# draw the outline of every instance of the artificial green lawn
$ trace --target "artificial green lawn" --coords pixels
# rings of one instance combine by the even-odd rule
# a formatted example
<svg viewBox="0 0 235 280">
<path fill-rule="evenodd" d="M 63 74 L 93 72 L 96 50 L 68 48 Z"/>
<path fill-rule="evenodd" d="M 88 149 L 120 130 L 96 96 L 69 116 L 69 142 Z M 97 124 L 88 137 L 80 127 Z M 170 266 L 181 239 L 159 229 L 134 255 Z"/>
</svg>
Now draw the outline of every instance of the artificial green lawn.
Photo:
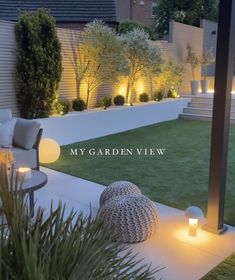
<svg viewBox="0 0 235 280">
<path fill-rule="evenodd" d="M 118 180 L 127 180 L 135 183 L 141 188 L 142 192 L 151 198 L 152 200 L 184 210 L 191 205 L 196 205 L 202 208 L 206 215 L 208 177 L 211 123 L 207 122 L 184 120 L 176 120 L 158 124 L 92 140 L 82 142 L 62 147 L 62 153 L 60 159 L 56 163 L 48 165 L 47 167 L 92 181 L 106 185 Z M 225 218 L 225 222 L 235 226 L 235 127 L 231 124 L 230 135 L 229 160 Z M 111 148 L 133 148 L 166 148 L 164 156 L 138 156 L 136 152 L 134 156 L 92 156 L 87 153 L 90 148 L 100 149 Z M 80 148 L 87 149 L 85 155 L 73 156 L 70 155 L 71 148 Z"/>
<path fill-rule="evenodd" d="M 230 280 L 235 279 L 235 254 L 234 254 L 228 258 L 214 269 L 210 272 L 204 277 L 200 280 Z"/>
</svg>

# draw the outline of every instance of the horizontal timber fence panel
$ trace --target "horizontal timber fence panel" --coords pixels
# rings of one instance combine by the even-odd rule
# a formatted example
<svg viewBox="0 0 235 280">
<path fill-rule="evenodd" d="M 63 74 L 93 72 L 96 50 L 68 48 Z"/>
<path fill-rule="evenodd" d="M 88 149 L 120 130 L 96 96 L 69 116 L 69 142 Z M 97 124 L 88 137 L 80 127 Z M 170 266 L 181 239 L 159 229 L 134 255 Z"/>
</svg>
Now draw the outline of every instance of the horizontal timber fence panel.
<svg viewBox="0 0 235 280">
<path fill-rule="evenodd" d="M 11 108 L 14 115 L 18 115 L 19 112 L 17 106 L 16 96 L 17 90 L 15 73 L 16 65 L 16 49 L 17 47 L 15 39 L 15 23 L 12 22 L 0 21 L 0 108 Z M 80 31 L 60 28 L 58 28 L 58 36 L 62 46 L 63 67 L 63 71 L 59 89 L 59 98 L 63 100 L 68 100 L 70 101 L 76 98 L 78 91 L 83 99 L 86 99 L 86 93 L 85 86 L 77 84 L 75 70 L 76 65 L 77 47 L 79 43 L 79 37 Z M 170 56 L 182 63 L 186 54 L 186 47 L 189 42 L 198 54 L 202 52 L 203 40 L 203 29 L 173 22 L 170 25 L 170 41 L 149 41 L 150 44 L 157 46 L 162 50 L 164 59 Z M 100 98 L 106 96 L 114 96 L 118 94 L 126 95 L 127 81 L 124 77 L 121 77 L 116 83 L 104 85 L 97 90 L 97 92 L 90 97 L 89 107 L 95 107 Z M 148 93 L 156 88 L 155 81 L 151 86 L 148 77 L 139 77 L 134 84 L 134 97 L 144 92 Z M 190 85 L 189 81 L 192 79 L 190 67 L 184 64 L 186 70 L 184 74 L 183 83 L 180 92 L 185 93 L 190 93 Z M 199 67 L 196 72 L 196 76 L 199 80 L 201 77 L 201 71 Z"/>
</svg>

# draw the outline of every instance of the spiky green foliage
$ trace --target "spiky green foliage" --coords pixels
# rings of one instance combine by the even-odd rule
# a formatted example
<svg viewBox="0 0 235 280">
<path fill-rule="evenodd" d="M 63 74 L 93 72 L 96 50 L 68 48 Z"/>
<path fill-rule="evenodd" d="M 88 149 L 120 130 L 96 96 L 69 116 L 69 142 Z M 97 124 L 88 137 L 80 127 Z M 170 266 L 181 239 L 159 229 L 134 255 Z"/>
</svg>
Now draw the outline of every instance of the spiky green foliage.
<svg viewBox="0 0 235 280">
<path fill-rule="evenodd" d="M 58 39 L 55 24 L 55 20 L 45 9 L 41 9 L 35 12 L 23 12 L 20 17 L 16 25 L 17 53 L 17 84 L 18 92 L 17 97 L 22 117 L 29 118 L 48 117 L 52 109 L 53 103 L 56 99 L 58 91 L 59 83 L 61 76 L 62 68 L 61 46 Z"/>
<path fill-rule="evenodd" d="M 0 279 L 4 279 L 11 280 L 15 279 L 28 280 L 75 280 L 79 279 L 104 280 L 135 279 L 139 280 L 150 279 L 154 279 L 157 270 L 151 270 L 150 267 L 143 265 L 136 258 L 126 247 L 116 243 L 111 243 L 108 232 L 104 230 L 100 222 L 89 217 L 85 218 L 81 214 L 77 214 L 72 211 L 67 217 L 65 214 L 65 207 L 60 203 L 58 207 L 53 211 L 53 204 L 48 215 L 44 213 L 43 209 L 39 208 L 34 219 L 30 218 L 25 201 L 22 195 L 13 191 L 14 187 L 14 179 L 12 179 L 10 184 L 7 184 L 4 168 L 0 168 L 0 184 L 2 200 L 1 215 L 5 215 L 6 225 L 1 224 L 0 233 Z"/>
</svg>

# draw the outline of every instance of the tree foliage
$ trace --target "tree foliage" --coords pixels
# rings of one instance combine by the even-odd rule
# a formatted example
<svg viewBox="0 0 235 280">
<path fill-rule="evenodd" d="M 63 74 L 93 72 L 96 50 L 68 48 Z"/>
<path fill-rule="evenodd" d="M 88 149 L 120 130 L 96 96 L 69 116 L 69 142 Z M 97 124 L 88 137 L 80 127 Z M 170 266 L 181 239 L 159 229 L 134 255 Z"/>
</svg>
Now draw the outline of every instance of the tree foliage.
<svg viewBox="0 0 235 280">
<path fill-rule="evenodd" d="M 154 26 L 159 38 L 161 38 L 168 33 L 169 27 L 169 22 L 172 20 L 195 26 L 200 26 L 200 19 L 205 19 L 215 21 L 217 20 L 218 12 L 218 0 L 156 0 L 156 6 L 154 10 L 155 17 L 155 21 Z"/>
<path fill-rule="evenodd" d="M 137 28 L 140 29 L 141 29 L 146 33 L 148 34 L 150 40 L 156 40 L 155 32 L 154 31 L 152 27 L 150 27 L 146 26 L 141 23 L 134 21 L 127 21 L 120 23 L 118 27 L 118 33 L 121 34 L 129 32 Z"/>
<path fill-rule="evenodd" d="M 184 67 L 173 59 L 173 58 L 169 57 L 171 58 L 167 59 L 163 65 L 161 74 L 159 75 L 159 79 L 158 79 L 160 91 L 163 95 L 163 98 L 167 94 L 169 90 L 173 90 L 178 91 L 179 88 L 182 83 L 183 79 Z"/>
<path fill-rule="evenodd" d="M 78 45 L 78 55 L 77 72 L 78 80 L 86 85 L 87 92 L 86 104 L 88 108 L 90 95 L 100 86 L 105 83 L 109 82 L 113 82 L 117 80 L 118 76 L 127 73 L 129 70 L 128 63 L 123 51 L 123 48 L 121 43 L 118 39 L 114 30 L 107 26 L 101 21 L 96 20 L 92 22 L 87 24 L 83 32 L 81 32 L 81 37 L 80 41 Z"/>
<path fill-rule="evenodd" d="M 131 99 L 133 87 L 134 83 L 138 76 L 148 73 L 153 75 L 153 74 L 157 75 L 160 70 L 160 67 L 162 63 L 161 54 L 159 48 L 150 46 L 148 39 L 148 35 L 143 30 L 139 29 L 133 29 L 132 31 L 125 33 L 120 36 L 120 39 L 123 45 L 124 45 L 126 57 L 128 58 L 130 69 L 128 77 L 128 84 L 127 88 L 126 101 L 129 103 Z"/>
<path fill-rule="evenodd" d="M 16 36 L 18 45 L 17 56 L 17 86 L 18 92 L 17 96 L 21 114 L 24 118 L 36 118 L 49 116 L 54 102 L 57 96 L 59 83 L 61 77 L 62 67 L 61 46 L 57 36 L 54 18 L 44 9 L 41 9 L 35 12 L 23 12 L 20 17 L 16 25 Z"/>
</svg>

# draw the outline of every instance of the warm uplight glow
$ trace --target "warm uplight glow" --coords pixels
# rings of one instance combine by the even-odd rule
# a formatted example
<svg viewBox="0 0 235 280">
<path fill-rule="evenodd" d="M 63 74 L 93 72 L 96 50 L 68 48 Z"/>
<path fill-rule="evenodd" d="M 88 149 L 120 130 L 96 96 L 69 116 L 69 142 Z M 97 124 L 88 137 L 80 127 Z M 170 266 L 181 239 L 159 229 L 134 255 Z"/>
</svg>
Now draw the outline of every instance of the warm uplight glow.
<svg viewBox="0 0 235 280">
<path fill-rule="evenodd" d="M 30 179 L 31 177 L 31 168 L 27 167 L 21 167 L 17 169 L 18 173 L 19 179 L 24 180 Z"/>
<path fill-rule="evenodd" d="M 60 153 L 60 147 L 58 143 L 55 140 L 47 138 L 45 138 L 41 140 L 39 147 L 39 159 L 40 163 L 50 163 L 54 162 L 59 159 Z"/>
<path fill-rule="evenodd" d="M 126 83 L 124 83 L 120 85 L 119 86 L 117 91 L 118 95 L 126 96 L 124 95 L 126 95 L 127 87 Z"/>
<path fill-rule="evenodd" d="M 136 95 L 139 96 L 141 94 L 146 92 L 147 91 L 146 89 L 146 85 L 143 79 L 142 80 L 141 78 L 137 80 L 135 85 Z"/>
<path fill-rule="evenodd" d="M 189 235 L 192 236 L 197 236 L 198 220 L 199 219 L 194 219 L 190 218 L 189 221 Z"/>
<path fill-rule="evenodd" d="M 188 232 L 188 227 L 181 227 L 176 230 L 175 230 L 173 234 L 176 239 L 183 242 L 188 242 L 194 245 L 204 245 L 211 241 L 211 238 L 210 233 L 200 229 L 199 227 L 198 229 L 197 236 L 196 238 L 189 235 Z"/>
<path fill-rule="evenodd" d="M 207 93 L 214 93 L 214 89 L 209 89 L 208 88 Z M 235 90 L 231 90 L 233 91 L 230 93 L 235 94 Z M 201 89 L 200 91 L 199 89 L 199 93 L 202 93 Z"/>
</svg>

